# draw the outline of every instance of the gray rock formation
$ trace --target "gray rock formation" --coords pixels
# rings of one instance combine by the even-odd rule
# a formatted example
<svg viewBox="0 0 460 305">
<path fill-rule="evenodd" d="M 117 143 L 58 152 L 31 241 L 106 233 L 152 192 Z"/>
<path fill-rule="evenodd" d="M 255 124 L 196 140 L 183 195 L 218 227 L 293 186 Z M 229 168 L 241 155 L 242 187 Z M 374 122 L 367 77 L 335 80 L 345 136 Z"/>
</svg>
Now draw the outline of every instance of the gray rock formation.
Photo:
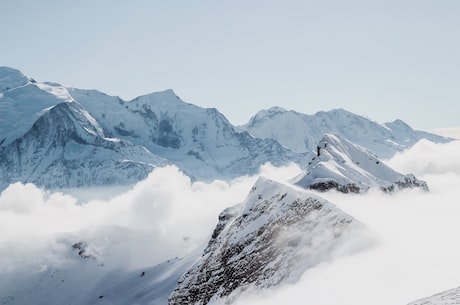
<svg viewBox="0 0 460 305">
<path fill-rule="evenodd" d="M 322 198 L 260 177 L 244 203 L 225 210 L 220 214 L 217 226 L 201 259 L 182 276 L 177 287 L 169 298 L 169 305 L 184 304 L 206 304 L 211 300 L 225 298 L 229 304 L 241 293 L 248 290 L 268 288 L 283 283 L 296 281 L 304 271 L 334 256 L 334 252 L 353 237 L 360 236 L 365 230 L 361 224 Z"/>
</svg>

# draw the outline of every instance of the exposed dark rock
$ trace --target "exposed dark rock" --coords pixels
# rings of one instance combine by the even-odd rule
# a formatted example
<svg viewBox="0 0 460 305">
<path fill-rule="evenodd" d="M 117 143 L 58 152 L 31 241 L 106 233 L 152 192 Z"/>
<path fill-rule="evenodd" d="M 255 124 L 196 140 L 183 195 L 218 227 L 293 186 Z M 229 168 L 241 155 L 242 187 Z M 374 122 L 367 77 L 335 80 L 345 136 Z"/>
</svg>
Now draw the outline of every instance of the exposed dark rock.
<svg viewBox="0 0 460 305">
<path fill-rule="evenodd" d="M 362 225 L 351 217 L 344 213 L 322 198 L 301 192 L 277 183 L 260 178 L 243 204 L 224 210 L 219 217 L 219 221 L 205 250 L 201 259 L 181 278 L 177 287 L 169 298 L 169 305 L 184 304 L 207 304 L 211 299 L 228 297 L 225 302 L 231 303 L 232 299 L 248 289 L 264 289 L 283 283 L 297 280 L 305 270 L 331 257 L 331 253 L 345 241 L 350 234 L 361 232 Z"/>
</svg>

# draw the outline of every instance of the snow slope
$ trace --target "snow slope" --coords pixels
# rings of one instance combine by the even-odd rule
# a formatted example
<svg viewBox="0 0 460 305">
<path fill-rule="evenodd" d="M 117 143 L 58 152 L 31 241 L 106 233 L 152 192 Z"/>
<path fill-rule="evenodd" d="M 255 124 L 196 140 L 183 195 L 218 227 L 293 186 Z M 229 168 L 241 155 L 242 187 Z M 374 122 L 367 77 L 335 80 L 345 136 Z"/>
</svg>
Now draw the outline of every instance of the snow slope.
<svg viewBox="0 0 460 305">
<path fill-rule="evenodd" d="M 31 270 L 15 270 L 9 273 L 7 281 L 0 281 L 0 305 L 21 305 L 26 304 L 49 305 L 60 305 L 64 304 L 75 305 L 101 304 L 120 305 L 132 304 L 143 305 L 166 305 L 168 297 L 176 285 L 179 278 L 196 259 L 196 255 L 190 255 L 184 258 L 173 258 L 160 264 L 136 270 L 126 270 L 105 265 L 97 256 L 82 254 L 81 249 L 73 249 L 67 258 L 64 266 L 55 266 L 43 265 Z M 69 252 L 71 248 L 69 244 Z"/>
<path fill-rule="evenodd" d="M 355 238 L 363 240 L 364 226 L 322 198 L 307 192 L 266 179 L 260 178 L 253 187 L 249 195 L 243 203 L 227 209 L 220 214 L 218 223 L 201 259 L 187 271 L 170 297 L 169 304 L 205 304 L 228 297 L 231 301 L 243 292 L 267 288 L 284 283 L 295 282 L 304 271 L 320 263 L 333 258 L 345 244 Z"/>
<path fill-rule="evenodd" d="M 346 193 L 351 192 L 358 193 L 367 191 L 370 188 L 378 188 L 384 191 L 389 192 L 399 189 L 411 187 L 418 187 L 424 190 L 429 190 L 426 183 L 417 179 L 412 175 L 404 175 L 395 171 L 386 165 L 381 161 L 372 153 L 361 147 L 341 138 L 337 135 L 331 134 L 326 134 L 321 140 L 317 146 L 316 150 L 317 154 L 308 164 L 306 171 L 298 177 L 294 178 L 293 183 L 302 187 L 312 189 L 323 191 L 334 189 Z"/>
<path fill-rule="evenodd" d="M 460 304 L 460 287 L 458 288 L 453 289 L 443 292 L 439 293 L 429 297 L 413 302 L 407 305 L 456 305 Z"/>
<path fill-rule="evenodd" d="M 389 158 L 397 152 L 410 147 L 423 138 L 427 139 L 433 142 L 444 143 L 450 139 L 428 133 L 414 130 L 400 119 L 390 123 L 380 124 L 365 117 L 354 114 L 343 109 L 336 109 L 326 112 L 322 111 L 312 115 L 289 111 L 279 107 L 274 107 L 267 110 L 262 110 L 252 117 L 248 123 L 240 127 L 258 138 L 273 138 L 285 146 L 296 152 L 311 152 L 315 150 L 317 144 L 325 133 L 334 133 L 375 153 L 382 158 Z"/>
<path fill-rule="evenodd" d="M 5 188 L 12 181 L 30 182 L 49 188 L 75 187 L 99 185 L 117 185 L 132 184 L 145 178 L 155 166 L 166 165 L 167 161 L 151 153 L 142 147 L 125 140 L 107 137 L 102 126 L 86 111 L 76 102 L 64 102 L 54 106 L 37 119 L 29 131 L 8 145 L 0 148 L 0 187 Z"/>
</svg>

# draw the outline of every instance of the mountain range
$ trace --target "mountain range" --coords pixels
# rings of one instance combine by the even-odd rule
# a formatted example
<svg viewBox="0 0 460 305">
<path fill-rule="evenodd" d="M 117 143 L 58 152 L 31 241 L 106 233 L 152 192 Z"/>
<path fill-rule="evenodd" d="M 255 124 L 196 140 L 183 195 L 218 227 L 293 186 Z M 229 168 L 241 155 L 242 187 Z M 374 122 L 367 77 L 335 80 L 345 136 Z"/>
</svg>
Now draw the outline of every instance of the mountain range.
<svg viewBox="0 0 460 305">
<path fill-rule="evenodd" d="M 370 246 L 367 227 L 311 190 L 332 190 L 361 193 L 373 187 L 389 192 L 412 186 L 428 191 L 427 184 L 411 175 L 401 174 L 388 167 L 383 160 L 411 146 L 421 139 L 444 143 L 450 139 L 415 130 L 400 120 L 382 124 L 341 109 L 307 115 L 277 107 L 260 111 L 246 125 L 235 127 L 215 108 L 206 109 L 184 102 L 171 90 L 145 95 L 128 101 L 93 90 L 83 90 L 48 82 L 38 82 L 11 68 L 0 66 L 0 190 L 15 182 L 31 182 L 48 189 L 75 188 L 93 186 L 131 185 L 145 178 L 156 167 L 174 164 L 194 180 L 230 179 L 256 173 L 261 165 L 268 162 L 276 166 L 295 162 L 305 171 L 288 185 L 262 178 L 257 181 L 244 201 L 222 211 L 206 247 L 156 265 L 134 270 L 126 270 L 105 261 L 111 253 L 98 254 L 97 247 L 80 240 L 64 236 L 58 241 L 60 249 L 66 249 L 60 265 L 10 272 L 7 281 L 0 282 L 1 304 L 63 304 L 209 304 L 222 301 L 229 304 L 244 294 L 294 282 L 307 270 L 337 257 Z"/>
<path fill-rule="evenodd" d="M 0 67 L 0 189 L 6 188 L 11 182 L 30 182 L 49 189 L 89 186 L 120 185 L 132 184 L 145 178 L 153 168 L 173 163 L 194 180 L 232 179 L 242 175 L 255 174 L 263 163 L 269 162 L 276 166 L 294 162 L 304 167 L 314 154 L 316 145 L 327 132 L 332 132 L 385 158 L 409 147 L 422 138 L 437 142 L 446 142 L 450 139 L 414 130 L 399 120 L 383 125 L 341 109 L 318 113 L 312 116 L 284 110 L 278 107 L 259 112 L 245 126 L 235 127 L 215 108 L 206 109 L 184 102 L 171 90 L 145 95 L 128 101 L 93 90 L 83 90 L 48 82 L 38 82 L 9 67 Z"/>
</svg>

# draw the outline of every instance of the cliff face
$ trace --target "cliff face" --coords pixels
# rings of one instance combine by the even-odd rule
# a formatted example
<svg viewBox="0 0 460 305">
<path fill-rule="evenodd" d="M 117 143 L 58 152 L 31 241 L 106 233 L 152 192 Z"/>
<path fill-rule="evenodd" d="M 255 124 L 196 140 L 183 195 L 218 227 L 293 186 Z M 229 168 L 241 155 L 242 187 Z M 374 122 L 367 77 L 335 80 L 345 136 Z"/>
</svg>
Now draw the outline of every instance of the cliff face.
<svg viewBox="0 0 460 305">
<path fill-rule="evenodd" d="M 351 217 L 320 197 L 271 181 L 261 178 L 254 186 L 244 203 L 225 210 L 220 214 L 218 223 L 201 259 L 182 276 L 177 287 L 169 298 L 169 304 L 207 304 L 212 300 L 227 297 L 226 302 L 231 303 L 232 298 L 249 289 L 262 289 L 283 283 L 296 281 L 304 271 L 332 257 L 334 252 L 350 238 L 364 231 L 363 226 Z"/>
</svg>

